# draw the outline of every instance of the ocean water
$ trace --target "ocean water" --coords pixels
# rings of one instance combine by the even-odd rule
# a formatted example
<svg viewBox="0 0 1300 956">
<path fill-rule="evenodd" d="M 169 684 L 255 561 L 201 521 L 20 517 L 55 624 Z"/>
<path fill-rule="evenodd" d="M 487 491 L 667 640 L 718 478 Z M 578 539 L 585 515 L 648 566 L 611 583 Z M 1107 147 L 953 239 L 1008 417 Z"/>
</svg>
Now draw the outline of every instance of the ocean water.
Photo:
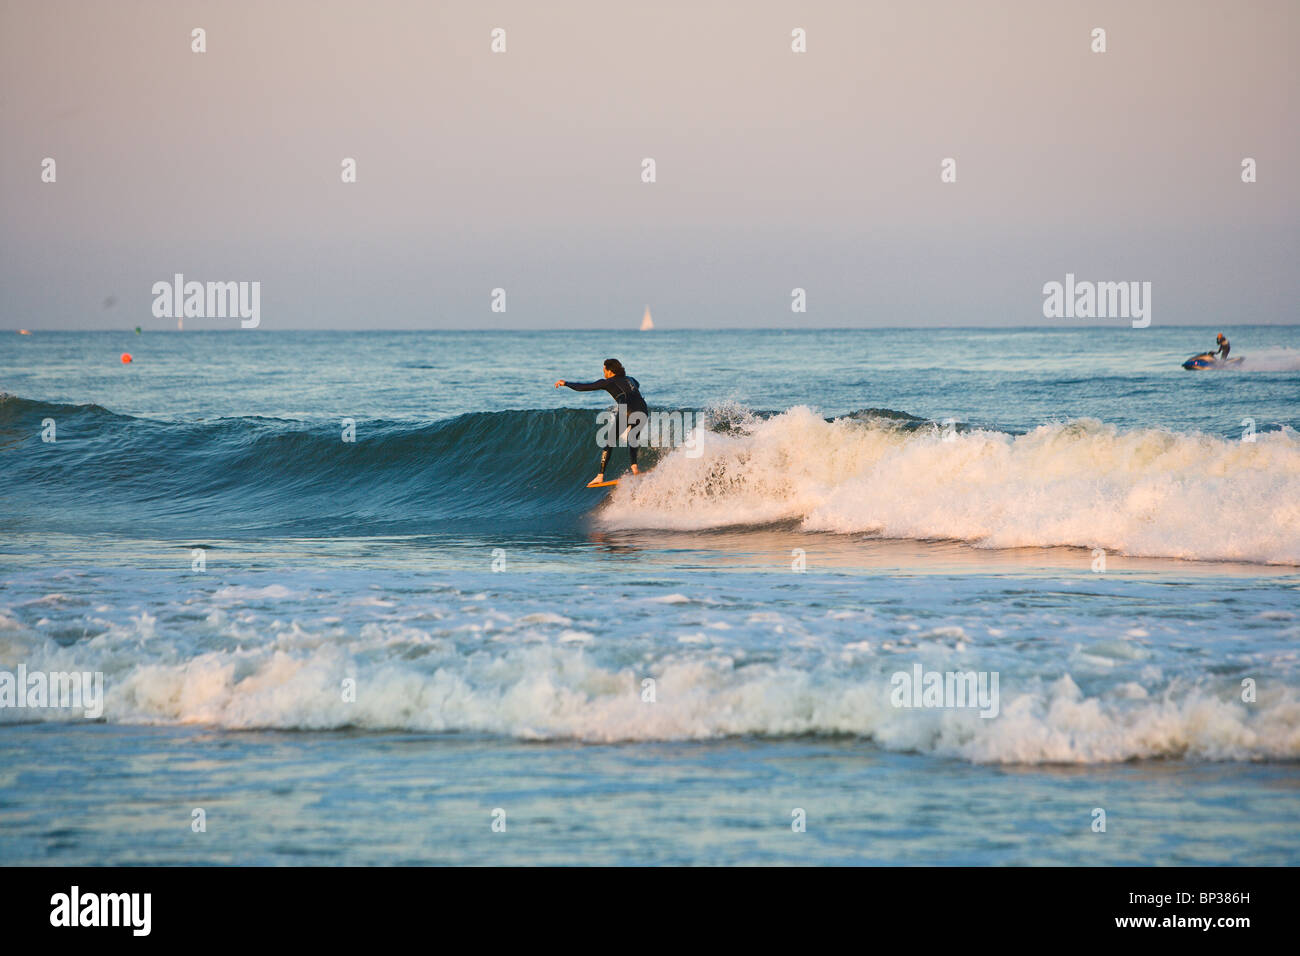
<svg viewBox="0 0 1300 956">
<path fill-rule="evenodd" d="M 1208 329 L 543 332 L 192 332 L 4 334 L 0 368 L 0 671 L 102 673 L 102 715 L 65 708 L 0 707 L 0 863 L 466 863 L 1297 864 L 1300 848 L 1300 329 L 1229 327 L 1239 369 L 1188 373 L 1179 364 L 1214 341 Z M 689 442 L 645 451 L 646 475 L 607 492 L 582 487 L 595 474 L 597 416 L 607 399 L 551 387 L 555 379 L 592 380 L 612 354 L 638 378 L 653 409 L 689 415 Z M 918 672 L 996 677 L 996 706 L 899 706 L 898 677 Z"/>
</svg>

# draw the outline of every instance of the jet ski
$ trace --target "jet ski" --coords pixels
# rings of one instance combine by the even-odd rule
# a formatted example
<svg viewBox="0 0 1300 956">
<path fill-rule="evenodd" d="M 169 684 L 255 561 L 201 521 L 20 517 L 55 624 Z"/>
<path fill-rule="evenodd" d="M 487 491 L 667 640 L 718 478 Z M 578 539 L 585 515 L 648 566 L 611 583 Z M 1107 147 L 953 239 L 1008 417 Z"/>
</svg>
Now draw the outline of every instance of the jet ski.
<svg viewBox="0 0 1300 956">
<path fill-rule="evenodd" d="M 1217 357 L 1217 352 L 1204 352 L 1190 357 L 1181 366 L 1186 370 L 1207 370 L 1231 368 L 1240 365 L 1244 357 L 1234 357 L 1222 360 Z"/>
</svg>

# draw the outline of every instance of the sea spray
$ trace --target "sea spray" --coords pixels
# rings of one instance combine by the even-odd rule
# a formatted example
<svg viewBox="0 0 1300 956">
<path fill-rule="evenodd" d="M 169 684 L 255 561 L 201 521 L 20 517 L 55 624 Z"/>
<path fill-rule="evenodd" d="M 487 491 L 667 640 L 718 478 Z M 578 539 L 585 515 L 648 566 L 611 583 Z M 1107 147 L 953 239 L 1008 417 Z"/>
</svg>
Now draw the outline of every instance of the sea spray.
<svg viewBox="0 0 1300 956">
<path fill-rule="evenodd" d="M 911 539 L 950 539 L 988 548 L 1073 546 L 1138 556 L 1300 565 L 1300 436 L 1286 428 L 1258 434 L 1254 443 L 1155 429 L 1120 430 L 1091 419 L 1042 425 L 1021 436 L 990 430 L 901 429 L 888 422 L 847 418 L 828 422 L 805 406 L 765 419 L 756 419 L 710 441 L 699 459 L 672 454 L 634 488 L 620 489 L 598 517 L 602 527 L 692 530 L 797 521 L 803 530 Z"/>
</svg>

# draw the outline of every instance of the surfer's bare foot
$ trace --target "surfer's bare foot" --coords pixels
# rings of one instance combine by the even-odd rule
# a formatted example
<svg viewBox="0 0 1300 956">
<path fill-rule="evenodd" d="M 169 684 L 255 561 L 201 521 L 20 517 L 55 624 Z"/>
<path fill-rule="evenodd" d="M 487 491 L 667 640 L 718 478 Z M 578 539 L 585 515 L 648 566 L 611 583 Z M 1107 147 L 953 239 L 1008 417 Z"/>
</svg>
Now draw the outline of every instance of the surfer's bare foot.
<svg viewBox="0 0 1300 956">
<path fill-rule="evenodd" d="M 631 471 L 633 475 L 639 475 L 639 469 L 637 465 L 631 465 Z"/>
<path fill-rule="evenodd" d="M 593 485 L 601 483 L 604 481 L 604 477 L 603 473 L 596 475 L 596 477 L 588 484 Z"/>
</svg>

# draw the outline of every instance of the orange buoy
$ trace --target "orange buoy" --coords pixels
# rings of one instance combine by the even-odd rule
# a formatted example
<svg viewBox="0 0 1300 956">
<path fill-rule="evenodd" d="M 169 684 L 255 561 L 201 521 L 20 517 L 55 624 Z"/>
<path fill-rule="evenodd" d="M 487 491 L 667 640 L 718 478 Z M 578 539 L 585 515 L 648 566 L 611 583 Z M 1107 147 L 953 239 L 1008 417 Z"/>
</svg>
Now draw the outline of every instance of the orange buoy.
<svg viewBox="0 0 1300 956">
<path fill-rule="evenodd" d="M 133 360 L 131 354 L 123 352 L 121 356 L 121 362 L 124 364 L 130 364 Z"/>
</svg>

